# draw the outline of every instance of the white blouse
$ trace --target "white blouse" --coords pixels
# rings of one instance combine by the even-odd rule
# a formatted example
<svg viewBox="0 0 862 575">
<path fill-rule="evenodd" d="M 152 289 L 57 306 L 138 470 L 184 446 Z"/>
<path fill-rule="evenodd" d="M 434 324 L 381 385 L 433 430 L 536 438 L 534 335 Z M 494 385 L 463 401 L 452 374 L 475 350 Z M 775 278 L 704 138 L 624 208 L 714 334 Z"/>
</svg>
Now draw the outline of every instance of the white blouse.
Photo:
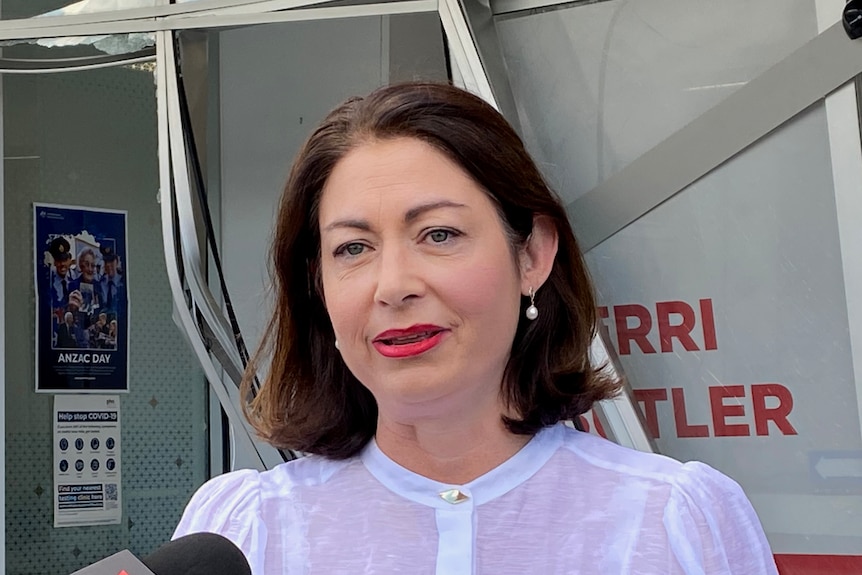
<svg viewBox="0 0 862 575">
<path fill-rule="evenodd" d="M 386 457 L 373 441 L 357 457 L 337 462 L 313 455 L 263 472 L 240 470 L 211 479 L 193 496 L 173 537 L 204 531 L 223 534 L 243 550 L 255 575 L 409 574 L 413 575 L 634 574 L 774 574 L 778 573 L 758 518 L 738 484 L 703 463 L 680 463 L 667 457 L 635 451 L 559 424 L 541 431 L 507 462 L 465 485 L 446 485 L 413 473 Z"/>
</svg>

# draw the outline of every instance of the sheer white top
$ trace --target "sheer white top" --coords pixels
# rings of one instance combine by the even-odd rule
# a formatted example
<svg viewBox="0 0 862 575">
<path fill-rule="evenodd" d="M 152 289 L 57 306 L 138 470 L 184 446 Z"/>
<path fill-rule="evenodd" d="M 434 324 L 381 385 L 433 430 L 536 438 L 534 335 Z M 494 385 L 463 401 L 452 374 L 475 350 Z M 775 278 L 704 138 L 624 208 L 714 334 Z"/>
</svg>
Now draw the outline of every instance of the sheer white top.
<svg viewBox="0 0 862 575">
<path fill-rule="evenodd" d="M 337 462 L 312 455 L 262 473 L 245 469 L 213 478 L 193 496 L 173 537 L 203 531 L 221 533 L 239 546 L 248 558 L 254 575 L 409 574 L 413 575 L 634 574 L 777 574 L 774 561 L 756 514 L 738 484 L 703 463 L 681 463 L 666 457 L 634 451 L 558 424 L 540 432 L 525 447 L 505 463 L 466 485 L 447 485 L 410 472 L 385 456 L 373 441 L 355 458 Z M 448 498 L 464 500 L 450 504 L 439 494 L 454 489 Z"/>
</svg>

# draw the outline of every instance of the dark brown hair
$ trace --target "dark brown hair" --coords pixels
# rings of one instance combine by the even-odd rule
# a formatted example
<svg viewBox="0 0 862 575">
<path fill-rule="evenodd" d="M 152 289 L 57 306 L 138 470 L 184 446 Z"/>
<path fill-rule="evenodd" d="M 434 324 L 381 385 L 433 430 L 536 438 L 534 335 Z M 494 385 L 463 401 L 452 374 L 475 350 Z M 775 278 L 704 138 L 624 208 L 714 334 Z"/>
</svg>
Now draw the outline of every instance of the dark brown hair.
<svg viewBox="0 0 862 575">
<path fill-rule="evenodd" d="M 331 112 L 298 152 L 280 203 L 272 252 L 272 279 L 276 297 L 274 314 L 242 384 L 247 398 L 261 357 L 271 357 L 268 373 L 257 396 L 245 406 L 246 415 L 262 437 L 276 446 L 343 459 L 357 453 L 376 433 L 377 405 L 371 393 L 352 375 L 337 352 L 333 330 L 322 299 L 318 273 L 320 253 L 318 210 L 321 192 L 336 163 L 351 150 L 365 142 L 397 138 L 415 138 L 436 147 L 463 168 L 494 201 L 516 251 L 528 240 L 536 214 L 551 219 L 560 239 L 558 252 L 549 278 L 536 294 L 536 306 L 542 311 L 534 322 L 523 317 L 530 300 L 522 298 L 521 313 L 500 393 L 517 418 L 503 418 L 511 433 L 533 434 L 541 428 L 585 413 L 597 401 L 615 395 L 620 384 L 590 363 L 589 348 L 596 329 L 596 305 L 589 275 L 560 200 L 549 188 L 515 131 L 496 110 L 477 96 L 445 84 L 411 83 L 380 88 L 366 97 L 350 99 Z"/>
</svg>

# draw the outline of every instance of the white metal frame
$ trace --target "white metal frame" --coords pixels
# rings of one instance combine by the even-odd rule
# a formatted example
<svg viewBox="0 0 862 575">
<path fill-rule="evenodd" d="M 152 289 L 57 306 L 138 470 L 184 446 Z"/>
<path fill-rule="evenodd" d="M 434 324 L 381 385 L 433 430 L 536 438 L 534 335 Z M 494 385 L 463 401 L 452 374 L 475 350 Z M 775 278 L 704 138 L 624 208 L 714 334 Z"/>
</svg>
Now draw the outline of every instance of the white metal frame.
<svg viewBox="0 0 862 575">
<path fill-rule="evenodd" d="M 254 433 L 238 409 L 241 404 L 239 390 L 224 379 L 221 372 L 206 347 L 197 323 L 186 302 L 175 249 L 180 246 L 186 267 L 192 269 L 192 275 L 187 277 L 194 301 L 212 330 L 223 343 L 231 331 L 223 315 L 219 312 L 203 278 L 200 252 L 195 231 L 186 149 L 180 114 L 173 39 L 168 31 L 157 32 L 157 103 L 159 134 L 160 196 L 165 255 L 169 280 L 174 301 L 174 313 L 203 369 L 212 389 L 216 394 L 234 429 L 232 441 L 247 454 L 256 454 L 262 469 L 271 467 L 281 462 L 282 458 L 274 448 L 253 440 Z M 180 218 L 180 239 L 174 236 L 174 201 L 177 206 L 177 214 Z M 232 340 L 224 351 L 233 352 L 240 373 L 242 366 Z"/>
<path fill-rule="evenodd" d="M 5 161 L 0 163 L 0 238 L 5 238 L 5 212 L 4 208 L 5 202 Z M 6 382 L 5 361 L 0 361 L 0 423 L 5 430 L 5 408 Z M 6 531 L 5 526 L 5 504 L 0 510 L 0 540 L 4 543 L 0 549 L 0 573 L 5 574 L 6 557 L 5 552 Z M 0 74 L 0 135 L 5 134 L 3 107 L 3 78 Z M 0 462 L 0 475 L 4 480 L 0 486 L 0 500 L 5 501 L 5 486 L 6 470 L 5 457 Z M 0 266 L 0 301 L 5 301 L 5 266 Z M 5 360 L 5 329 L 0 329 L 0 349 Z M 0 137 L 0 157 L 5 159 L 4 138 Z M 0 310 L 0 325 L 5 326 L 5 305 Z M 5 432 L 0 439 L 0 452 L 5 453 Z M 0 243 L 0 256 L 5 256 L 5 250 Z"/>
<path fill-rule="evenodd" d="M 3 67 L 2 61 L 0 61 L 0 74 L 39 74 L 58 73 L 91 70 L 112 67 L 119 65 L 139 64 L 154 61 L 156 56 L 146 56 L 135 58 L 122 60 L 121 62 L 103 62 L 96 64 L 87 64 L 71 66 L 65 66 L 60 68 L 46 69 L 11 69 Z"/>
<path fill-rule="evenodd" d="M 862 217 L 862 196 L 858 186 L 862 178 L 862 136 L 858 119 L 858 103 L 854 82 L 850 81 L 825 99 L 826 118 L 829 140 L 842 266 L 844 278 L 850 345 L 861 433 L 862 429 L 862 257 L 862 226 L 858 225 Z M 816 0 L 819 33 L 823 32 L 831 25 L 835 14 L 840 13 L 844 5 L 844 0 Z"/>
<path fill-rule="evenodd" d="M 319 19 L 429 12 L 437 9 L 437 0 L 405 0 L 372 4 L 362 4 L 332 7 L 311 8 L 330 0 L 269 0 L 250 2 L 239 0 L 229 2 L 222 0 L 201 0 L 170 6 L 113 12 L 0 21 L 0 40 L 11 40 L 47 37 L 67 37 L 130 33 L 145 33 L 172 30 L 195 29 L 236 26 Z"/>
<path fill-rule="evenodd" d="M 476 44 L 471 36 L 469 27 L 458 0 L 440 0 L 437 9 L 448 41 L 453 73 L 458 75 L 454 78 L 455 84 L 480 96 L 499 110 L 498 102 L 494 96 L 490 82 L 484 70 Z"/>
</svg>

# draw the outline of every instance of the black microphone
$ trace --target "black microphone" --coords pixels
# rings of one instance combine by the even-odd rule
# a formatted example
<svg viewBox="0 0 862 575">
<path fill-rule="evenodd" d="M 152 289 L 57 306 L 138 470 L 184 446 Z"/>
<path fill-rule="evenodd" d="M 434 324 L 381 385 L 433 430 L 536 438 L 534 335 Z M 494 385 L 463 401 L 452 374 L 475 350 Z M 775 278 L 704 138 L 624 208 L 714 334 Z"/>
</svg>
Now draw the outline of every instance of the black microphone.
<svg viewBox="0 0 862 575">
<path fill-rule="evenodd" d="M 193 533 L 179 538 L 163 545 L 142 561 L 155 575 L 253 575 L 244 555 L 228 538 L 212 533 Z"/>
<path fill-rule="evenodd" d="M 72 575 L 251 575 L 251 570 L 243 554 L 231 541 L 220 535 L 209 533 L 195 533 L 177 539 L 163 545 L 142 560 L 138 560 L 127 549 L 73 573 Z"/>
</svg>

